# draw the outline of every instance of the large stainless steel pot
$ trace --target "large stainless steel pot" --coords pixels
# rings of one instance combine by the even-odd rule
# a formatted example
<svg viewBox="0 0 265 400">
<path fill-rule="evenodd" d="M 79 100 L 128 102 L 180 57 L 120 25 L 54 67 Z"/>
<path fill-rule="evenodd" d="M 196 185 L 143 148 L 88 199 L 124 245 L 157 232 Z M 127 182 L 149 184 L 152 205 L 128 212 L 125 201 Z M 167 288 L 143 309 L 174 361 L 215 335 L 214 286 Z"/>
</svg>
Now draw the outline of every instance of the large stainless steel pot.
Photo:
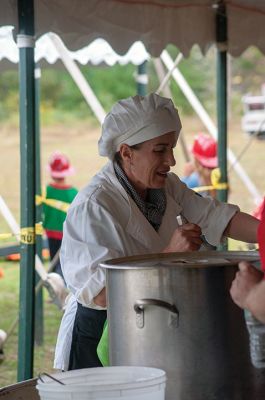
<svg viewBox="0 0 265 400">
<path fill-rule="evenodd" d="M 258 260 L 258 254 L 254 252 L 199 252 L 197 253 L 179 253 L 148 255 L 111 260 L 101 264 L 107 271 L 108 310 L 110 357 L 111 365 L 133 365 L 157 367 L 165 370 L 168 376 L 166 400 L 265 400 L 265 370 L 256 370 L 251 364 L 249 350 L 249 340 L 243 313 L 231 300 L 229 290 L 237 268 L 238 260 L 247 259 L 253 262 Z"/>
</svg>

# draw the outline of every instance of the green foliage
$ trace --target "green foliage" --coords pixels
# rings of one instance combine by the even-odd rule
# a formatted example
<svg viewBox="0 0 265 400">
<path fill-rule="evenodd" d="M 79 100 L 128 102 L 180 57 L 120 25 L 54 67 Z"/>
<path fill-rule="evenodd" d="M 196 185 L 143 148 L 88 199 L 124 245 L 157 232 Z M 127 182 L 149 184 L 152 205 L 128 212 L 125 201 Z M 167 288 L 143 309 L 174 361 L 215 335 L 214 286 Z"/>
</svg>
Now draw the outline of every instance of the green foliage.
<svg viewBox="0 0 265 400">
<path fill-rule="evenodd" d="M 261 95 L 261 87 L 264 82 L 265 56 L 255 47 L 250 47 L 238 58 L 229 57 L 230 81 L 230 104 L 234 114 L 243 116 L 242 98 L 244 94 L 250 93 L 254 95 Z"/>
<path fill-rule="evenodd" d="M 0 121 L 9 120 L 13 115 L 18 113 L 19 105 L 18 79 L 18 74 L 16 70 L 11 71 L 7 71 L 1 74 L 0 75 L 0 91 L 1 95 L 0 104 Z"/>
<path fill-rule="evenodd" d="M 215 71 L 215 53 L 214 49 L 209 50 L 206 55 L 202 55 L 202 54 L 198 47 L 194 46 L 189 57 L 190 58 L 183 58 L 178 67 L 180 71 L 200 101 L 210 114 L 215 113 L 215 98 L 216 94 Z M 174 80 L 171 80 L 171 87 L 172 93 L 177 105 L 184 114 L 188 115 L 194 112 L 190 104 Z M 176 52 L 173 46 L 169 46 L 168 50 L 174 60 L 176 57 Z"/>
<path fill-rule="evenodd" d="M 255 47 L 250 47 L 238 58 L 231 58 L 232 87 L 233 91 L 234 91 L 241 95 L 251 92 L 256 95 L 260 95 L 261 86 L 264 82 L 265 58 L 263 54 Z"/>
<path fill-rule="evenodd" d="M 74 113 L 75 117 L 79 119 L 84 119 L 93 116 L 92 112 L 85 101 L 79 89 L 73 80 L 66 71 L 50 70 L 44 70 L 42 74 L 42 85 L 41 94 L 43 109 L 46 110 L 56 109 L 61 111 Z M 94 67 L 88 66 L 81 69 L 87 81 L 98 98 L 104 109 L 109 110 L 114 102 L 122 98 L 135 94 L 136 86 L 133 76 L 135 69 L 131 64 L 125 67 L 118 65 L 111 68 Z"/>
<path fill-rule="evenodd" d="M 137 71 L 137 67 L 130 64 L 125 66 L 117 65 L 110 67 L 101 68 L 97 67 L 83 69 L 83 72 L 95 93 L 97 94 L 99 100 L 105 109 L 109 111 L 113 104 L 117 101 L 123 98 L 134 95 L 136 92 L 136 85 L 134 75 Z"/>
<path fill-rule="evenodd" d="M 41 82 L 41 121 L 45 124 L 57 123 L 77 120 L 96 119 L 83 97 L 79 89 L 69 74 L 65 69 L 51 68 L 43 68 Z M 135 94 L 137 90 L 134 76 L 137 72 L 137 67 L 131 64 L 123 66 L 118 64 L 111 67 L 105 66 L 82 66 L 81 70 L 105 110 L 109 111 L 112 105 L 118 100 Z M 216 53 L 213 47 L 204 56 L 198 47 L 194 46 L 188 58 L 183 58 L 178 67 L 202 104 L 211 115 L 215 115 L 216 109 Z M 260 86 L 264 79 L 265 59 L 258 49 L 251 47 L 238 58 L 228 58 L 229 62 L 228 74 L 230 72 L 229 85 L 229 96 L 230 104 L 238 115 L 242 110 L 241 98 L 244 93 L 251 91 L 260 93 Z M 18 114 L 19 97 L 18 92 L 18 74 L 16 70 L 0 73 L 0 121 L 9 120 Z M 170 88 L 176 105 L 182 114 L 189 115 L 193 113 L 193 109 L 174 80 L 170 80 Z M 147 66 L 147 72 L 149 77 L 148 92 L 157 91 L 159 83 L 153 63 L 149 62 Z M 173 59 L 178 55 L 178 49 L 170 44 L 167 48 Z"/>
</svg>

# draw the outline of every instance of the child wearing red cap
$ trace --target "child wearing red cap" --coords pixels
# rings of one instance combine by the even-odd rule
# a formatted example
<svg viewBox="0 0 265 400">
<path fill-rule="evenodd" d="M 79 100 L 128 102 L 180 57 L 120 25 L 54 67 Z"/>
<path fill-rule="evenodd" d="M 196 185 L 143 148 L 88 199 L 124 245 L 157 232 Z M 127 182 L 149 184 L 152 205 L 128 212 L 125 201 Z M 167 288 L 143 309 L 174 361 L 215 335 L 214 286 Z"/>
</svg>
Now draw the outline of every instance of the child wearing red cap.
<svg viewBox="0 0 265 400">
<path fill-rule="evenodd" d="M 203 133 L 199 133 L 196 137 L 193 143 L 191 151 L 194 157 L 194 161 L 186 164 L 185 168 L 184 175 L 181 179 L 188 187 L 193 188 L 203 186 L 212 186 L 211 177 L 212 170 L 218 167 L 217 150 L 217 144 L 215 140 L 208 135 Z M 216 196 L 216 190 L 212 189 L 205 191 L 199 193 L 206 195 Z"/>
<path fill-rule="evenodd" d="M 65 203 L 71 203 L 78 192 L 76 188 L 66 183 L 66 178 L 74 173 L 74 169 L 71 165 L 69 159 L 63 154 L 57 151 L 50 157 L 48 168 L 52 181 L 46 187 L 46 198 L 51 199 L 58 200 Z M 60 248 L 63 234 L 63 225 L 66 215 L 65 211 L 59 209 L 46 204 L 44 204 L 43 207 L 44 217 L 43 226 L 45 229 L 48 240 L 51 260 L 52 260 Z M 58 259 L 54 271 L 63 277 L 60 262 Z"/>
</svg>

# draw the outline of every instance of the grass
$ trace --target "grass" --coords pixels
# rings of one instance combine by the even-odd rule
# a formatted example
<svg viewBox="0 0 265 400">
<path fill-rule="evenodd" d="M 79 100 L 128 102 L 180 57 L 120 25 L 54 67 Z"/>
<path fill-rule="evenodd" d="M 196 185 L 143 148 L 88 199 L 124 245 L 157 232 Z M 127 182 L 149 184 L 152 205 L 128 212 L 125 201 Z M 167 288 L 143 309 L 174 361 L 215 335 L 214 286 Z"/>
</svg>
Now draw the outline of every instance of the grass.
<svg viewBox="0 0 265 400">
<path fill-rule="evenodd" d="M 98 156 L 97 143 L 100 133 L 99 128 L 87 121 L 79 121 L 74 124 L 50 126 L 43 128 L 41 137 L 42 159 L 42 182 L 48 182 L 48 176 L 45 168 L 50 154 L 57 149 L 67 153 L 76 169 L 76 174 L 71 178 L 71 182 L 79 188 L 83 187 L 107 160 Z M 0 161 L 0 180 L 1 194 L 16 218 L 19 222 L 19 204 L 20 195 L 19 182 L 20 168 L 19 145 L 19 131 L 15 125 L 0 125 L 1 156 Z M 18 314 L 19 270 L 19 263 L 1 260 L 0 265 L 4 272 L 4 277 L 0 279 L 0 329 L 8 330 Z M 44 321 L 45 327 L 44 342 L 42 346 L 35 346 L 34 376 L 43 371 L 48 372 L 52 371 L 54 347 L 56 342 L 57 333 L 61 317 L 61 313 L 55 305 L 48 303 L 48 298 L 45 290 L 44 307 Z M 241 160 L 241 164 L 262 195 L 264 192 L 264 174 L 263 165 L 265 145 L 265 141 L 259 141 L 255 139 L 251 143 Z M 4 386 L 15 382 L 17 374 L 17 328 L 6 343 L 4 347 L 6 358 L 0 366 L 0 386 Z M 231 171 L 229 179 L 231 186 L 229 201 L 239 205 L 243 211 L 250 212 L 256 207 L 249 192 L 235 173 Z M 231 117 L 228 140 L 229 146 L 236 156 L 247 145 L 249 138 L 241 132 L 239 118 Z M 205 129 L 197 117 L 182 118 L 183 126 L 183 134 L 188 146 L 192 143 L 194 134 Z M 173 170 L 181 176 L 185 160 L 179 144 L 175 149 L 176 165 Z M 5 233 L 11 231 L 0 214 L 0 233 Z M 242 245 L 237 242 L 232 242 L 233 250 L 242 249 Z"/>
<path fill-rule="evenodd" d="M 0 280 L 0 329 L 4 330 L 8 333 L 18 317 L 19 307 L 19 262 L 3 261 L 0 262 L 0 267 L 5 275 Z M 34 353 L 34 376 L 36 376 L 41 372 L 52 372 L 54 352 L 54 348 L 62 313 L 54 304 L 50 303 L 46 289 L 44 289 L 44 339 L 42 345 L 35 345 Z M 12 384 L 17 381 L 17 373 L 18 363 L 17 359 L 18 339 L 18 327 L 17 325 L 5 343 L 4 348 L 5 359 L 0 366 L 0 387 Z"/>
</svg>

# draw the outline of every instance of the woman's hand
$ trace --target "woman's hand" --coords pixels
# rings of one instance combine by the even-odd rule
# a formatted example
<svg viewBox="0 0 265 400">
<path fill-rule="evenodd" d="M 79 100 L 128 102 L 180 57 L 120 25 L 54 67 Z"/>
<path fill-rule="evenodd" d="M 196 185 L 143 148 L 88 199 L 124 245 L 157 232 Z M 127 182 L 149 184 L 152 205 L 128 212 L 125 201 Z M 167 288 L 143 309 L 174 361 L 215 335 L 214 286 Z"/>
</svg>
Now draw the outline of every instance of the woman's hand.
<svg viewBox="0 0 265 400">
<path fill-rule="evenodd" d="M 188 223 L 176 229 L 173 234 L 169 244 L 163 251 L 164 253 L 171 252 L 182 252 L 195 251 L 199 249 L 202 243 L 201 234 L 202 234 L 201 229 L 198 225 L 192 223 Z"/>
<path fill-rule="evenodd" d="M 106 307 L 106 288 L 104 287 L 98 295 L 94 297 L 93 301 L 94 303 L 95 304 L 102 307 Z"/>
<path fill-rule="evenodd" d="M 243 261 L 239 263 L 239 270 L 236 274 L 235 278 L 232 284 L 230 291 L 231 296 L 234 302 L 240 307 L 249 309 L 248 298 L 250 293 L 260 282 L 263 278 L 263 273 L 257 269 L 247 262 Z"/>
</svg>

